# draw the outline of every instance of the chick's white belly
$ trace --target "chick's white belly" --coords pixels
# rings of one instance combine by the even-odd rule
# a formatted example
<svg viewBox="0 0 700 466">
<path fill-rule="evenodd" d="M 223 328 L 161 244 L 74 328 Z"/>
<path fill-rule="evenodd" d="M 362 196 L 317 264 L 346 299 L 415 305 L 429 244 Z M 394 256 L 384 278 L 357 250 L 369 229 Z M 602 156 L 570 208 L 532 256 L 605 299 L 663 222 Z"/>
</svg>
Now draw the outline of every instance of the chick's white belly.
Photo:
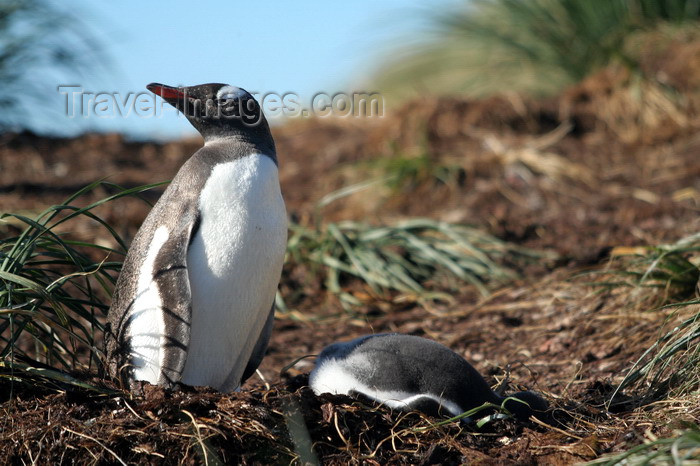
<svg viewBox="0 0 700 466">
<path fill-rule="evenodd" d="M 356 392 L 394 409 L 410 410 L 419 403 L 429 400 L 441 406 L 444 411 L 455 416 L 465 411 L 455 402 L 446 398 L 440 393 L 421 392 L 411 391 L 405 380 L 387 380 L 383 378 L 383 374 L 366 370 L 373 366 L 373 361 L 362 354 L 352 354 L 341 360 L 333 358 L 317 360 L 315 368 L 310 375 L 309 383 L 316 396 L 325 393 L 351 395 Z"/>
<path fill-rule="evenodd" d="M 201 224 L 188 250 L 187 263 L 192 301 L 191 337 L 182 382 L 191 385 L 206 385 L 225 391 L 236 389 L 243 372 L 263 328 L 275 295 L 280 276 L 286 244 L 286 213 L 279 189 L 276 165 L 266 156 L 249 156 L 237 161 L 216 166 L 203 191 L 200 204 Z"/>
</svg>

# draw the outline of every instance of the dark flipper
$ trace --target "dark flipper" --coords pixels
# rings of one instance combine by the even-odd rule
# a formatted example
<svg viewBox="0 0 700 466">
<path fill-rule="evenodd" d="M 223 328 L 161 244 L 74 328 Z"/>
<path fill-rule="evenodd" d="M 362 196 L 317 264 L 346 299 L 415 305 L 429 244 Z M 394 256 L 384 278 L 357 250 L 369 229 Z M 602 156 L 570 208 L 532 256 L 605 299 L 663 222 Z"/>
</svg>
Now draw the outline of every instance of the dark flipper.
<svg viewBox="0 0 700 466">
<path fill-rule="evenodd" d="M 154 280 L 157 284 L 162 300 L 162 310 L 164 317 L 165 340 L 162 345 L 164 353 L 160 384 L 171 387 L 180 380 L 185 366 L 190 339 L 192 315 L 191 291 L 187 266 L 187 252 L 192 238 L 197 232 L 199 221 L 199 215 L 191 217 L 190 221 L 185 221 L 179 231 L 169 237 L 158 254 L 154 266 Z"/>
<path fill-rule="evenodd" d="M 274 320 L 274 303 L 273 303 L 265 325 L 255 346 L 243 374 L 240 382 L 241 384 L 247 380 L 256 370 L 264 357 L 272 331 Z"/>
<path fill-rule="evenodd" d="M 137 287 L 143 258 L 147 253 L 155 232 L 160 225 L 168 229 L 168 238 L 156 256 L 153 267 L 153 280 L 156 284 L 162 299 L 162 310 L 164 318 L 166 341 L 162 343 L 165 351 L 162 370 L 158 383 L 170 387 L 180 380 L 185 363 L 190 336 L 191 312 L 191 296 L 187 266 L 187 252 L 191 237 L 196 233 L 198 222 L 198 210 L 194 204 L 182 201 L 173 213 L 172 209 L 166 213 L 163 208 L 168 202 L 157 204 L 140 229 L 131 246 L 115 288 L 111 307 L 109 311 L 109 321 L 105 337 L 106 341 L 109 373 L 124 383 L 132 382 L 132 356 L 129 329 L 138 292 Z M 167 190 L 163 198 L 168 196 Z"/>
</svg>

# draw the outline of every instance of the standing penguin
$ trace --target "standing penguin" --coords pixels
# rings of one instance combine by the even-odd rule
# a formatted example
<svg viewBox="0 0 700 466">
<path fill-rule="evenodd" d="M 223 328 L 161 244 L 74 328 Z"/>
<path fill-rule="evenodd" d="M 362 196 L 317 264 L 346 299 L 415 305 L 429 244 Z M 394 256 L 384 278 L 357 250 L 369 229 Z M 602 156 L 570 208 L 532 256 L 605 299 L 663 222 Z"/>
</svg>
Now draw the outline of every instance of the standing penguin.
<svg viewBox="0 0 700 466">
<path fill-rule="evenodd" d="M 361 337 L 351 341 L 331 344 L 322 351 L 310 376 L 309 385 L 317 395 L 326 393 L 364 396 L 394 409 L 423 411 L 431 415 L 445 414 L 456 416 L 488 402 L 499 405 L 505 401 L 504 407 L 521 420 L 526 420 L 531 415 L 546 419 L 547 402 L 536 393 L 529 391 L 518 392 L 507 399 L 493 392 L 478 371 L 460 356 L 448 348 L 434 341 L 415 336 L 400 334 L 378 334 Z"/>
<path fill-rule="evenodd" d="M 127 382 L 144 381 L 169 387 L 179 382 L 190 385 L 209 386 L 221 391 L 235 391 L 256 369 L 264 356 L 274 320 L 274 299 L 281 273 L 287 238 L 287 217 L 280 189 L 275 145 L 266 120 L 257 101 L 243 89 L 223 84 L 207 84 L 178 88 L 152 83 L 147 88 L 181 111 L 204 138 L 204 146 L 187 160 L 153 208 L 133 240 L 115 287 L 106 336 L 108 367 L 111 375 Z"/>
</svg>

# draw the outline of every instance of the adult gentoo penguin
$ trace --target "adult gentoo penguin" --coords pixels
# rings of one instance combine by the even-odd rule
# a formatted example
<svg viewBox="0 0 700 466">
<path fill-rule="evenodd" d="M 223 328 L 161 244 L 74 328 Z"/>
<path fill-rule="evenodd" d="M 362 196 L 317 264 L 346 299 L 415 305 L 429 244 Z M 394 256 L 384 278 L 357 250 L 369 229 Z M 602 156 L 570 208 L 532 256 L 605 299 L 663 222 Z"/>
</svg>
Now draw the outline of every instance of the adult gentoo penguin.
<svg viewBox="0 0 700 466">
<path fill-rule="evenodd" d="M 114 291 L 106 336 L 108 365 L 111 375 L 128 382 L 143 381 L 171 387 L 178 382 L 190 385 L 209 386 L 222 391 L 233 391 L 255 371 L 262 359 L 270 336 L 274 315 L 273 303 L 282 268 L 287 236 L 287 216 L 280 190 L 275 145 L 265 118 L 257 101 L 244 89 L 224 84 L 206 84 L 188 87 L 172 87 L 152 82 L 147 88 L 181 111 L 204 138 L 204 146 L 187 160 L 153 208 L 133 240 Z"/>
<path fill-rule="evenodd" d="M 531 414 L 544 419 L 548 405 L 546 401 L 537 394 L 530 391 L 519 392 L 510 396 L 522 401 L 509 400 L 494 393 L 479 372 L 460 356 L 448 348 L 434 341 L 415 336 L 394 333 L 363 336 L 352 341 L 331 344 L 322 351 L 310 376 L 309 384 L 316 394 L 326 393 L 364 396 L 395 409 L 423 411 L 431 415 L 448 415 L 455 416 L 488 402 L 500 405 L 505 401 L 504 407 L 521 420 L 527 420 Z"/>
</svg>

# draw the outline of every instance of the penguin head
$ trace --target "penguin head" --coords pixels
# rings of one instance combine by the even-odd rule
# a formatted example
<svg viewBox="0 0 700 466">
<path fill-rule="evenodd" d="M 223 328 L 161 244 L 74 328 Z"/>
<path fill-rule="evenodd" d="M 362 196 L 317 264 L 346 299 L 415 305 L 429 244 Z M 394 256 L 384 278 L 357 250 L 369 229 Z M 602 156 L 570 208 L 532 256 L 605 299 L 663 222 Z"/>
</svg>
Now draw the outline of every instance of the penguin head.
<svg viewBox="0 0 700 466">
<path fill-rule="evenodd" d="M 253 96 L 244 89 L 221 83 L 213 83 L 190 86 L 174 87 L 152 82 L 146 86 L 148 90 L 160 96 L 167 102 L 181 111 L 206 140 L 216 138 L 242 134 L 247 135 L 258 133 L 262 135 L 269 135 L 269 127 L 259 104 Z"/>
<path fill-rule="evenodd" d="M 504 407 L 518 419 L 523 421 L 528 419 L 531 415 L 541 420 L 546 422 L 548 418 L 547 411 L 549 407 L 547 401 L 534 391 L 522 391 L 512 395 L 505 399 Z"/>
</svg>

